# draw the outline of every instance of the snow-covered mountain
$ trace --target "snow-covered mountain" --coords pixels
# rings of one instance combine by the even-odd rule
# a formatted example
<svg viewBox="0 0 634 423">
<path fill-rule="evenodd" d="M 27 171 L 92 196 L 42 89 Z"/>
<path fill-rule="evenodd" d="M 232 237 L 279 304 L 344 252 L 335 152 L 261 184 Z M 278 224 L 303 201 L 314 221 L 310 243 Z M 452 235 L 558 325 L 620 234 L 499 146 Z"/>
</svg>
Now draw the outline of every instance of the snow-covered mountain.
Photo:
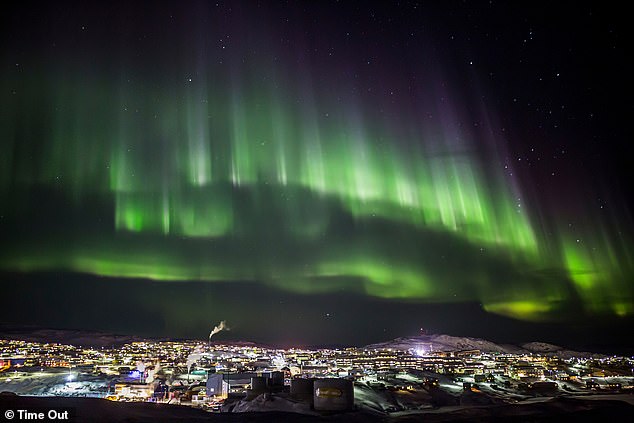
<svg viewBox="0 0 634 423">
<path fill-rule="evenodd" d="M 571 351 L 559 346 L 547 343 L 539 342 L 532 342 L 519 345 L 499 344 L 486 340 L 478 338 L 453 336 L 441 334 L 435 334 L 431 335 L 424 335 L 412 337 L 402 337 L 389 341 L 369 345 L 364 348 L 369 349 L 381 349 L 412 350 L 424 353 L 436 351 L 452 351 L 479 350 L 483 352 L 494 353 L 555 355 L 563 357 L 577 357 L 600 356 L 592 353 Z"/>
</svg>

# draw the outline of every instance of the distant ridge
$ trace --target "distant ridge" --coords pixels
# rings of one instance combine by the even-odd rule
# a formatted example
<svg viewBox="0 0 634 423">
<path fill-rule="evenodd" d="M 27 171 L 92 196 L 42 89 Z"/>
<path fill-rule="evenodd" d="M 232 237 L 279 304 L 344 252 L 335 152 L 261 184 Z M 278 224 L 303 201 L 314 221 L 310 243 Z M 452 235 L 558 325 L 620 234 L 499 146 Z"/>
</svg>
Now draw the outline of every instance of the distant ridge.
<svg viewBox="0 0 634 423">
<path fill-rule="evenodd" d="M 441 351 L 446 352 L 454 351 L 475 350 L 490 353 L 513 354 L 539 354 L 547 356 L 557 356 L 563 358 L 577 357 L 584 358 L 594 357 L 598 358 L 607 357 L 602 354 L 569 350 L 563 347 L 543 342 L 530 342 L 517 345 L 509 344 L 500 344 L 480 338 L 468 337 L 460 337 L 442 334 L 432 334 L 409 337 L 401 337 L 388 341 L 368 345 L 360 348 L 369 349 L 392 349 L 406 351 L 411 350 L 425 352 Z M 125 335 L 96 331 L 45 328 L 33 326 L 22 326 L 0 325 L 0 339 L 20 340 L 28 342 L 49 343 L 56 343 L 87 347 L 117 347 L 127 343 L 147 341 L 154 342 L 182 341 L 187 342 L 204 342 L 200 339 L 164 338 L 143 337 L 131 335 Z M 273 349 L 282 348 L 331 349 L 344 346 L 287 346 L 271 345 L 257 342 L 233 340 L 214 340 L 211 344 L 224 345 L 231 345 L 241 347 L 255 347 Z"/>
<path fill-rule="evenodd" d="M 95 331 L 44 328 L 32 326 L 16 326 L 0 325 L 0 339 L 21 340 L 27 342 L 50 343 L 55 343 L 86 347 L 105 347 L 120 346 L 127 343 L 143 341 L 147 339 L 142 337 L 129 335 L 119 335 L 105 332 Z"/>
<path fill-rule="evenodd" d="M 19 340 L 27 342 L 48 343 L 55 343 L 86 347 L 118 347 L 125 344 L 136 342 L 197 342 L 205 342 L 201 339 L 165 338 L 145 337 L 130 335 L 115 334 L 107 332 L 76 329 L 65 329 L 45 328 L 37 326 L 19 325 L 0 325 L 0 339 L 15 340 Z M 275 349 L 275 347 L 256 342 L 227 340 L 218 341 L 214 340 L 211 344 L 232 345 L 242 347 L 258 347 Z"/>
</svg>

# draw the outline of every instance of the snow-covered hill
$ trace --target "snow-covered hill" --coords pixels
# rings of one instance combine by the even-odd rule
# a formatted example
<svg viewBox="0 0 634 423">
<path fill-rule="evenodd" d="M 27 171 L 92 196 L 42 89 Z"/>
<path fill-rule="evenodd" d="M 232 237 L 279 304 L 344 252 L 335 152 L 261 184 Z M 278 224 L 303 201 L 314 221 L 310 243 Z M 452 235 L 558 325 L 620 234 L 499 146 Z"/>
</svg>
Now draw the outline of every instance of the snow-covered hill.
<svg viewBox="0 0 634 423">
<path fill-rule="evenodd" d="M 51 343 L 56 343 L 87 347 L 115 347 L 132 342 L 143 341 L 146 339 L 138 336 L 120 335 L 96 331 L 56 329 L 41 328 L 19 327 L 13 328 L 8 326 L 0 327 L 0 339 L 5 339 L 20 340 L 28 342 Z"/>
<path fill-rule="evenodd" d="M 424 335 L 412 337 L 402 337 L 389 341 L 369 345 L 364 348 L 369 349 L 383 349 L 410 350 L 419 351 L 423 353 L 443 351 L 453 351 L 476 350 L 489 353 L 530 354 L 555 355 L 565 357 L 576 356 L 576 357 L 599 356 L 601 355 L 584 352 L 579 352 L 567 350 L 562 347 L 548 343 L 538 342 L 531 342 L 520 345 L 498 344 L 484 339 L 468 337 L 460 337 L 441 334 L 435 334 L 431 335 Z"/>
</svg>

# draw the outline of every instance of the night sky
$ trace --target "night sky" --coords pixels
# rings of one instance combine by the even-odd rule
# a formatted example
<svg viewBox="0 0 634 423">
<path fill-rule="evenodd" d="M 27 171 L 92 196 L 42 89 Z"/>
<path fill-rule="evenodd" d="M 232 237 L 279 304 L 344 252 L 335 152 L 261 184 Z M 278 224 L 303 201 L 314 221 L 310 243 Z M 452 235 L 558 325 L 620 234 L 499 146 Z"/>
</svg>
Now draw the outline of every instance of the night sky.
<svg viewBox="0 0 634 423">
<path fill-rule="evenodd" d="M 20 1 L 2 14 L 0 52 L 0 275 L 3 302 L 0 317 L 3 323 L 100 330 L 141 335 L 204 338 L 221 319 L 232 329 L 217 338 L 305 344 L 361 344 L 430 331 L 512 342 L 537 339 L 583 346 L 630 348 L 634 308 L 634 275 L 631 167 L 632 63 L 627 17 L 617 6 L 599 2 L 276 2 L 52 2 L 46 5 Z"/>
</svg>

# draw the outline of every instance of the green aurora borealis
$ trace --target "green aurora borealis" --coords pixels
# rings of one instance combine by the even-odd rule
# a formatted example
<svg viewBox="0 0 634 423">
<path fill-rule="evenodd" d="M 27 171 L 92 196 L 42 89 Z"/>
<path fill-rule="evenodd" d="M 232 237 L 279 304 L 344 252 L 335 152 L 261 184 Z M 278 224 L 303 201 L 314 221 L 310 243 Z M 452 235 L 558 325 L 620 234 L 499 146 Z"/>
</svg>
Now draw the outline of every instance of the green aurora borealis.
<svg viewBox="0 0 634 423">
<path fill-rule="evenodd" d="M 89 55 L 52 51 L 26 65 L 4 66 L 0 86 L 0 213 L 5 234 L 0 257 L 0 270 L 30 272 L 57 270 L 106 276 L 171 281 L 228 281 L 256 283 L 303 294 L 349 291 L 382 298 L 427 302 L 478 301 L 486 311 L 527 320 L 549 320 L 565 307 L 582 307 L 585 313 L 625 316 L 634 313 L 633 264 L 630 227 L 621 227 L 622 215 L 602 215 L 584 202 L 588 175 L 581 175 L 570 196 L 578 202 L 566 208 L 552 204 L 518 173 L 511 177 L 505 169 L 506 140 L 494 130 L 501 109 L 471 99 L 436 61 L 425 70 L 415 93 L 392 103 L 348 88 L 354 71 L 299 60 L 301 53 L 262 48 L 273 36 L 258 27 L 233 48 L 244 52 L 220 61 L 200 36 L 212 30 L 197 28 L 173 38 L 165 49 L 152 50 L 142 65 L 124 41 L 115 42 L 112 52 L 95 60 Z M 484 123 L 477 128 L 463 123 L 475 118 Z M 393 65 L 390 78 L 398 80 L 398 64 Z M 257 52 L 246 52 L 252 44 L 260 47 Z"/>
</svg>

